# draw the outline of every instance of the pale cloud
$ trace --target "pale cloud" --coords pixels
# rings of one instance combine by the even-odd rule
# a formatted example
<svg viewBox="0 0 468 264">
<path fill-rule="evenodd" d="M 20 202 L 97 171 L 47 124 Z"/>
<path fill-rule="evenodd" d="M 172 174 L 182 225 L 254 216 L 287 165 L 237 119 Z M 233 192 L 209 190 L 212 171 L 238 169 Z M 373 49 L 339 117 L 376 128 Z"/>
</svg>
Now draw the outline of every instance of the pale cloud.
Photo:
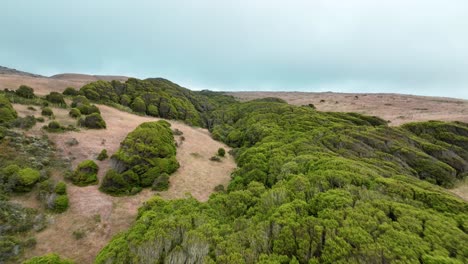
<svg viewBox="0 0 468 264">
<path fill-rule="evenodd" d="M 229 1 L 211 0 L 189 1 L 129 1 L 117 0 L 83 1 L 49 0 L 37 1 L 15 0 L 3 0 L 1 4 L 3 12 L 1 17 L 0 64 L 43 74 L 53 74 L 61 72 L 80 72 L 106 74 L 128 74 L 143 78 L 161 76 L 190 87 L 224 90 L 279 90 L 377 92 L 395 92 L 468 98 L 468 2 L 452 0 L 438 1 L 394 1 L 356 0 L 292 1 L 256 0 Z"/>
</svg>

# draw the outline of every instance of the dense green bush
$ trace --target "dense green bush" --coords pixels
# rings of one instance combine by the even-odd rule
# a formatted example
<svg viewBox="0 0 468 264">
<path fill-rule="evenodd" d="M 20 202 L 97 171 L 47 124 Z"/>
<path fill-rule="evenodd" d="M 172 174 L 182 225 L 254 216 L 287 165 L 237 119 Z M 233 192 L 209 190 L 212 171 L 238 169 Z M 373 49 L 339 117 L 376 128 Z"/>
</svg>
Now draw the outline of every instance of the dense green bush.
<svg viewBox="0 0 468 264">
<path fill-rule="evenodd" d="M 60 123 L 57 121 L 52 121 L 48 124 L 48 128 L 51 130 L 59 130 L 61 127 Z"/>
<path fill-rule="evenodd" d="M 15 184 L 14 190 L 20 192 L 27 192 L 31 190 L 33 186 L 37 183 L 40 178 L 40 173 L 38 170 L 30 168 L 19 169 L 15 175 L 16 176 L 17 176 L 16 186 Z"/>
<path fill-rule="evenodd" d="M 42 108 L 41 115 L 46 116 L 53 116 L 53 112 L 51 108 L 47 107 L 43 107 L 45 108 Z"/>
<path fill-rule="evenodd" d="M 97 164 L 93 161 L 91 160 L 85 160 L 79 164 L 71 177 L 71 181 L 76 185 L 81 186 L 94 185 L 98 183 L 97 173 L 98 173 L 99 168 Z"/>
<path fill-rule="evenodd" d="M 77 118 L 81 117 L 81 112 L 80 110 L 76 108 L 72 108 L 69 113 L 69 116 L 73 118 Z"/>
<path fill-rule="evenodd" d="M 74 108 L 78 107 L 80 105 L 89 105 L 90 103 L 89 99 L 88 99 L 84 96 L 81 95 L 73 97 L 72 104 L 71 102 L 71 107 Z"/>
<path fill-rule="evenodd" d="M 131 105 L 132 110 L 139 113 L 145 113 L 147 108 L 145 103 L 142 98 L 138 97 L 134 99 Z M 153 108 L 152 112 L 157 112 L 157 108 L 155 109 Z M 153 107 L 155 107 L 154 105 Z"/>
<path fill-rule="evenodd" d="M 74 264 L 74 262 L 70 260 L 62 258 L 61 259 L 59 255 L 52 253 L 45 255 L 31 258 L 23 262 L 23 264 Z"/>
<path fill-rule="evenodd" d="M 102 149 L 97 158 L 97 160 L 102 161 L 108 158 L 107 150 L 106 149 Z"/>
<path fill-rule="evenodd" d="M 57 92 L 51 92 L 47 95 L 45 96 L 46 100 L 52 103 L 57 104 L 62 106 L 66 106 L 65 100 L 63 95 Z"/>
<path fill-rule="evenodd" d="M 17 117 L 17 113 L 14 109 L 10 102 L 4 95 L 0 94 L 0 125 L 6 123 L 10 122 L 16 119 Z"/>
<path fill-rule="evenodd" d="M 55 187 L 54 192 L 57 194 L 61 195 L 66 194 L 67 188 L 66 184 L 63 182 L 58 182 Z"/>
<path fill-rule="evenodd" d="M 163 121 L 143 123 L 130 133 L 121 144 L 121 147 L 111 158 L 114 170 L 109 171 L 104 178 L 100 189 L 105 192 L 116 195 L 133 193 L 132 188 L 137 187 L 137 188 L 153 186 L 155 181 L 159 182 L 158 188 L 164 188 L 164 182 L 167 181 L 166 176 L 172 173 L 178 169 L 179 165 L 175 157 L 176 149 L 173 135 L 168 122 Z"/>
<path fill-rule="evenodd" d="M 55 200 L 54 209 L 52 209 L 56 212 L 61 213 L 67 210 L 69 205 L 69 202 L 68 197 L 65 193 L 64 195 L 57 195 L 55 198 Z"/>
<path fill-rule="evenodd" d="M 79 125 L 87 128 L 96 129 L 104 129 L 106 128 L 106 124 L 104 120 L 101 115 L 97 113 L 93 113 L 93 114 L 88 115 L 85 117 L 80 119 L 79 121 Z"/>
<path fill-rule="evenodd" d="M 75 88 L 71 87 L 67 87 L 63 92 L 62 94 L 68 96 L 75 96 L 79 94 L 79 93 Z"/>
<path fill-rule="evenodd" d="M 30 87 L 25 85 L 22 85 L 15 91 L 16 95 L 17 95 L 21 97 L 30 99 L 35 97 L 33 88 Z"/>
</svg>

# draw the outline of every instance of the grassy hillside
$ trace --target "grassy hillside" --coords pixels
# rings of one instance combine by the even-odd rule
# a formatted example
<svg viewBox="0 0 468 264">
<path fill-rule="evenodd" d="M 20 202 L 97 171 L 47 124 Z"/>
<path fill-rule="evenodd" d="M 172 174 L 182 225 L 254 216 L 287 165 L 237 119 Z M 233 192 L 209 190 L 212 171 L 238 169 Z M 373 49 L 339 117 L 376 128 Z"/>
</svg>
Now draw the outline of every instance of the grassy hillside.
<svg viewBox="0 0 468 264">
<path fill-rule="evenodd" d="M 316 112 L 313 108 L 292 106 L 278 100 L 269 99 L 242 103 L 234 103 L 211 112 L 207 120 L 214 137 L 233 147 L 238 166 L 227 192 L 220 192 L 211 196 L 208 202 L 202 204 L 194 199 L 167 201 L 160 198 L 151 199 L 141 208 L 136 222 L 128 231 L 117 236 L 98 255 L 96 263 L 284 263 L 467 263 L 468 256 L 468 204 L 443 189 L 466 177 L 468 169 L 468 125 L 461 123 L 430 122 L 410 124 L 392 129 L 382 119 L 354 114 Z"/>
</svg>

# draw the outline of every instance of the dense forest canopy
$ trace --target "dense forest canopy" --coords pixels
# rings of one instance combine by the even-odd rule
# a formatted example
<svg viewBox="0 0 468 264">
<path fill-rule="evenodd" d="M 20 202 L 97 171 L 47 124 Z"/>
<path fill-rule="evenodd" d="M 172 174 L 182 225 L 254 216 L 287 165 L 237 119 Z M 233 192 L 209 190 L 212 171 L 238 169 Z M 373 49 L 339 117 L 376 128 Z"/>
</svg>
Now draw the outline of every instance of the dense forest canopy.
<svg viewBox="0 0 468 264">
<path fill-rule="evenodd" d="M 280 101 L 268 99 L 242 103 L 234 103 L 211 112 L 212 136 L 233 146 L 238 166 L 227 192 L 213 194 L 207 203 L 201 203 L 193 199 L 166 201 L 160 198 L 151 199 L 140 209 L 137 221 L 128 231 L 117 236 L 99 254 L 95 263 L 359 263 L 466 263 L 468 259 L 468 204 L 443 189 L 466 177 L 468 169 L 468 125 L 461 123 L 429 122 L 409 124 L 398 128 L 388 127 L 385 121 L 378 118 L 355 114 L 317 112 L 311 106 L 295 107 Z"/>
<path fill-rule="evenodd" d="M 131 78 L 124 83 L 116 81 L 109 82 L 105 81 L 99 81 L 88 84 L 84 86 L 80 89 L 79 93 L 92 101 L 111 104 L 116 104 L 128 107 L 133 111 L 137 113 L 169 119 L 177 119 L 182 120 L 189 124 L 199 126 L 209 126 L 210 112 L 225 104 L 229 104 L 235 102 L 232 97 L 213 92 L 207 91 L 195 92 L 180 86 L 162 78 L 157 78 L 142 80 Z"/>
</svg>

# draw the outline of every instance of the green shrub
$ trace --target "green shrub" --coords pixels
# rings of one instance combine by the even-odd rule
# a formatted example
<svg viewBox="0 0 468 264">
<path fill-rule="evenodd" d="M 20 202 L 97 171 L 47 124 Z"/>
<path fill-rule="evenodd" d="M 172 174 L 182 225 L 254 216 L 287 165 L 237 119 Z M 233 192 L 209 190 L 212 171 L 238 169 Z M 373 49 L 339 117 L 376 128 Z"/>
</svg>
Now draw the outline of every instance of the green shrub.
<svg viewBox="0 0 468 264">
<path fill-rule="evenodd" d="M 14 187 L 15 191 L 24 192 L 30 191 L 40 178 L 40 173 L 38 170 L 30 168 L 23 168 L 25 169 L 21 169 L 17 172 L 18 180 L 16 186 Z"/>
<path fill-rule="evenodd" d="M 41 112 L 41 115 L 46 116 L 52 116 L 53 114 L 53 113 L 52 109 L 48 107 L 44 107 Z"/>
<path fill-rule="evenodd" d="M 41 123 L 45 122 L 45 119 L 42 117 L 38 117 L 37 116 L 36 121 Z"/>
<path fill-rule="evenodd" d="M 85 96 L 79 95 L 75 97 L 74 97 L 72 101 L 71 106 L 73 108 L 75 108 L 80 105 L 89 105 L 90 103 L 90 102 Z"/>
<path fill-rule="evenodd" d="M 58 213 L 60 213 L 64 212 L 68 209 L 69 205 L 69 200 L 67 195 L 65 194 L 61 194 L 63 195 L 58 195 L 55 197 L 54 208 L 53 210 Z"/>
<path fill-rule="evenodd" d="M 102 149 L 97 158 L 97 160 L 102 161 L 108 158 L 107 150 L 106 149 Z"/>
<path fill-rule="evenodd" d="M 86 104 L 80 104 L 75 107 L 80 111 L 81 114 L 85 115 L 89 115 L 95 113 L 101 114 L 100 113 L 100 111 L 98 107 L 94 105 Z"/>
<path fill-rule="evenodd" d="M 2 94 L 0 94 L 0 124 L 2 124 L 10 122 L 16 119 L 17 117 L 17 113 L 14 109 L 9 100 Z"/>
<path fill-rule="evenodd" d="M 136 98 L 135 98 L 131 105 L 132 110 L 139 113 L 145 113 L 146 111 L 146 105 L 144 101 L 144 100 L 139 97 L 138 97 Z"/>
<path fill-rule="evenodd" d="M 54 190 L 56 194 L 62 195 L 66 194 L 67 187 L 65 183 L 63 182 L 58 182 L 55 187 L 55 190 Z"/>
<path fill-rule="evenodd" d="M 79 109 L 75 108 L 72 108 L 69 113 L 69 116 L 73 118 L 77 118 L 81 117 L 81 113 Z"/>
<path fill-rule="evenodd" d="M 111 168 L 106 174 L 100 186 L 100 190 L 106 193 L 114 195 L 129 195 L 134 194 L 133 188 L 140 186 L 139 180 L 139 176 L 134 172 L 130 170 L 122 173 L 119 173 Z M 138 188 L 141 190 L 141 187 Z"/>
<path fill-rule="evenodd" d="M 104 129 L 106 128 L 106 124 L 104 120 L 101 115 L 97 113 L 94 113 L 89 115 L 84 118 L 80 119 L 79 124 L 81 126 L 93 129 Z"/>
<path fill-rule="evenodd" d="M 51 92 L 47 95 L 46 96 L 46 100 L 52 103 L 57 104 L 64 106 L 66 106 L 65 100 L 63 95 L 57 92 Z"/>
<path fill-rule="evenodd" d="M 27 260 L 22 263 L 24 264 L 74 264 L 74 262 L 70 260 L 62 258 L 61 259 L 59 255 L 52 253 L 42 256 L 36 257 L 34 257 Z"/>
<path fill-rule="evenodd" d="M 50 123 L 49 121 L 48 128 L 51 130 L 59 130 L 61 127 L 60 123 L 57 121 L 51 121 Z"/>
<path fill-rule="evenodd" d="M 71 177 L 71 181 L 76 185 L 81 186 L 94 185 L 98 183 L 97 173 L 98 173 L 99 168 L 97 164 L 93 161 L 91 160 L 85 160 L 79 164 Z"/>
<path fill-rule="evenodd" d="M 34 91 L 31 87 L 24 85 L 22 85 L 15 91 L 16 95 L 17 95 L 21 97 L 30 99 L 35 97 L 34 92 Z"/>
<path fill-rule="evenodd" d="M 226 153 L 226 152 L 224 148 L 219 148 L 217 154 L 219 155 L 217 156 L 224 157 Z"/>
<path fill-rule="evenodd" d="M 67 87 L 63 92 L 62 94 L 68 96 L 75 96 L 79 94 L 79 93 L 75 88 L 71 87 Z"/>
</svg>

